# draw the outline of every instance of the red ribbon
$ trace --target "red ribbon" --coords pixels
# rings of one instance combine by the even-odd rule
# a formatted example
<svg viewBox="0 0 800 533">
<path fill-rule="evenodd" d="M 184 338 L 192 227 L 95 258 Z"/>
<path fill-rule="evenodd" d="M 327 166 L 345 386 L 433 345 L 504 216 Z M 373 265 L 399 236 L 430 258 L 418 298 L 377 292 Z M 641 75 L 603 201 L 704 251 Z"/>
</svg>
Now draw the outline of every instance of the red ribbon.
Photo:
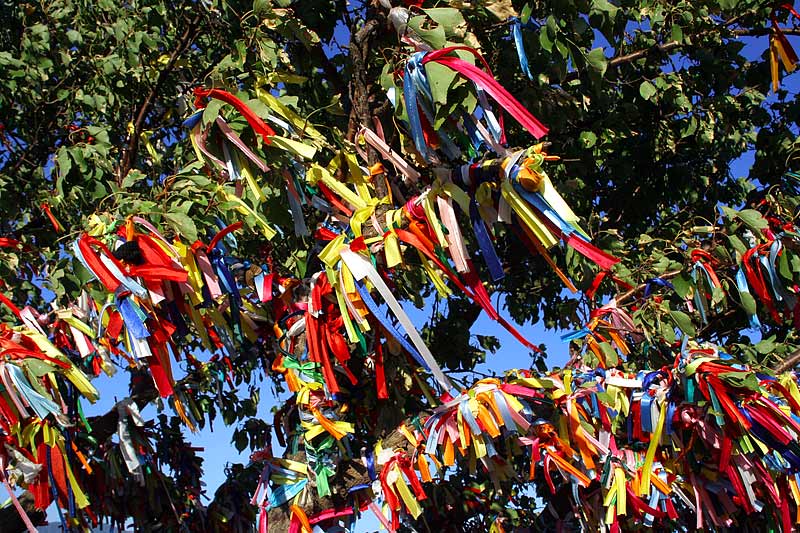
<svg viewBox="0 0 800 533">
<path fill-rule="evenodd" d="M 202 98 L 215 98 L 231 105 L 242 115 L 243 115 L 255 132 L 261 135 L 266 144 L 271 144 L 270 136 L 277 135 L 261 118 L 242 101 L 227 91 L 216 89 L 205 89 L 198 87 L 194 89 L 195 101 L 195 106 L 201 109 L 206 105 Z"/>
<path fill-rule="evenodd" d="M 243 226 L 243 222 L 239 221 L 227 226 L 217 233 L 212 239 L 207 248 L 207 253 L 211 253 L 221 239 L 230 233 L 239 229 Z"/>
</svg>

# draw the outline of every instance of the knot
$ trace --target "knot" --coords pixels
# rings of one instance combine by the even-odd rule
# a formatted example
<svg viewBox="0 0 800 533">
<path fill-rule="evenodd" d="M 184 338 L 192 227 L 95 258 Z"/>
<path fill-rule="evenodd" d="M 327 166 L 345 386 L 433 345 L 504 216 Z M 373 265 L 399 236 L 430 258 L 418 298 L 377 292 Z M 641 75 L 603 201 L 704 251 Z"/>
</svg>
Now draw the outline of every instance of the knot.
<svg viewBox="0 0 800 533">
<path fill-rule="evenodd" d="M 376 176 L 385 174 L 385 170 L 383 165 L 379 162 L 377 162 L 369 168 L 370 176 L 371 178 Z"/>
<path fill-rule="evenodd" d="M 424 220 L 425 218 L 424 208 L 419 201 L 420 196 L 415 196 L 408 201 L 405 205 L 405 211 L 412 219 L 417 220 Z"/>
<path fill-rule="evenodd" d="M 523 163 L 517 177 L 519 184 L 526 190 L 530 192 L 536 192 L 540 190 L 542 186 L 544 178 L 544 174 L 539 171 L 537 162 L 532 158 L 527 158 Z"/>
</svg>

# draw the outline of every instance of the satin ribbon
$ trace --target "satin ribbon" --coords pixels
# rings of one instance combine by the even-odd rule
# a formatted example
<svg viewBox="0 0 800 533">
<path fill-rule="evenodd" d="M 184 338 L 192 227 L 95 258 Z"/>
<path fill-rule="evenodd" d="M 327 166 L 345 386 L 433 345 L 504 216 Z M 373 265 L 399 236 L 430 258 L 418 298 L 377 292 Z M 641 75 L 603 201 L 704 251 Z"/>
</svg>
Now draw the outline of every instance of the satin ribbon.
<svg viewBox="0 0 800 533">
<path fill-rule="evenodd" d="M 342 259 L 356 280 L 368 279 L 377 290 L 405 330 L 416 350 L 432 373 L 437 382 L 441 385 L 444 391 L 449 391 L 452 387 L 450 380 L 446 377 L 431 353 L 419 335 L 415 327 L 371 263 L 370 263 L 360 255 L 353 252 L 348 249 L 341 249 L 340 254 Z"/>
<path fill-rule="evenodd" d="M 509 21 L 510 23 L 511 31 L 519 61 L 520 66 L 523 72 L 530 80 L 534 80 L 533 74 L 531 73 L 528 58 L 526 53 L 522 36 L 522 30 L 523 24 L 518 18 L 512 17 Z"/>
<path fill-rule="evenodd" d="M 208 98 L 218 99 L 233 106 L 247 121 L 255 132 L 261 136 L 266 144 L 270 144 L 270 136 L 274 136 L 275 132 L 243 102 L 229 92 L 217 89 L 205 89 L 198 87 L 194 89 L 195 102 L 195 106 L 201 109 L 205 108 L 205 103 L 203 99 Z"/>
<path fill-rule="evenodd" d="M 382 138 L 378 136 L 375 132 L 366 127 L 362 127 L 357 134 L 355 138 L 363 138 L 365 142 L 377 150 L 385 160 L 388 160 L 403 177 L 404 181 L 415 183 L 420 179 L 420 173 L 399 154 L 386 144 Z M 367 161 L 366 153 L 357 146 L 363 159 Z"/>
<path fill-rule="evenodd" d="M 535 137 L 540 138 L 547 134 L 548 129 L 532 115 L 502 87 L 495 81 L 486 62 L 478 52 L 471 48 L 464 46 L 453 46 L 427 53 L 421 61 L 423 65 L 432 61 L 439 63 L 461 74 L 474 83 L 497 101 L 499 105 L 505 109 L 526 129 Z M 460 58 L 448 55 L 457 50 L 463 50 L 473 54 L 482 64 L 486 70 L 482 70 Z"/>
</svg>

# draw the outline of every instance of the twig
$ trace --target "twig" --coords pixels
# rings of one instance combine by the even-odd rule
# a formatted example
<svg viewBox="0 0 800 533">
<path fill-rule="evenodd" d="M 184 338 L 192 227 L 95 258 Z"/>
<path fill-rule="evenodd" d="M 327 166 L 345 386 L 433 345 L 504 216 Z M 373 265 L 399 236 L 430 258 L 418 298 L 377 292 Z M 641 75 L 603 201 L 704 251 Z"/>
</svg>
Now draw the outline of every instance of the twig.
<svg viewBox="0 0 800 533">
<path fill-rule="evenodd" d="M 625 301 L 635 294 L 645 289 L 650 282 L 650 280 L 637 286 L 617 296 L 615 300 L 618 305 Z M 668 272 L 658 277 L 657 279 L 664 279 L 662 280 L 670 279 L 675 277 L 683 272 L 683 270 L 677 270 Z"/>
<path fill-rule="evenodd" d="M 788 358 L 785 359 L 776 365 L 772 368 L 773 372 L 778 373 L 782 373 L 792 368 L 797 364 L 800 363 L 800 348 L 790 354 Z"/>
<path fill-rule="evenodd" d="M 608 61 L 607 68 L 612 68 L 644 58 L 650 55 L 667 54 L 686 45 L 688 43 L 676 41 L 670 41 L 661 44 L 612 58 Z M 732 35 L 739 37 L 749 36 L 756 37 L 770 34 L 773 29 L 766 27 L 764 28 L 740 29 L 730 30 Z M 573 71 L 566 76 L 562 83 L 567 83 L 576 79 L 580 76 L 580 71 Z M 781 31 L 787 35 L 800 35 L 800 28 L 782 28 Z M 710 35 L 714 30 L 704 32 L 689 37 L 693 38 L 698 38 Z"/>
<path fill-rule="evenodd" d="M 160 72 L 156 82 L 148 94 L 140 107 L 135 120 L 133 131 L 130 135 L 127 146 L 123 151 L 122 161 L 119 168 L 117 179 L 119 185 L 131 169 L 135 161 L 138 149 L 139 138 L 143 129 L 145 119 L 155 99 L 180 55 L 189 47 L 196 37 L 196 28 L 202 18 L 202 13 L 191 20 L 170 56 L 166 65 Z"/>
</svg>

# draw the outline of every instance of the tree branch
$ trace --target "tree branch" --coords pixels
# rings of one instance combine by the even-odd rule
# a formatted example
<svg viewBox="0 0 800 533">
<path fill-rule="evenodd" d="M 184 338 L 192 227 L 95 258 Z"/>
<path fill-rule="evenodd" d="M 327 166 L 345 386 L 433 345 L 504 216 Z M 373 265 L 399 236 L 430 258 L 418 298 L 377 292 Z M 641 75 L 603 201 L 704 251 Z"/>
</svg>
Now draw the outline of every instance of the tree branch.
<svg viewBox="0 0 800 533">
<path fill-rule="evenodd" d="M 800 349 L 798 349 L 793 352 L 785 359 L 776 365 L 772 368 L 773 372 L 777 374 L 785 372 L 789 370 L 799 363 L 800 363 Z"/>
<path fill-rule="evenodd" d="M 669 42 L 657 44 L 651 47 L 615 57 L 609 60 L 607 64 L 607 68 L 615 68 L 621 65 L 633 62 L 651 55 L 659 55 L 668 54 L 673 51 L 689 44 L 690 43 L 675 41 L 669 41 Z M 736 37 L 754 37 L 767 35 L 772 32 L 772 28 L 764 27 L 766 28 L 736 29 L 731 30 L 731 34 Z M 566 83 L 579 78 L 581 73 L 578 71 L 573 71 L 566 76 L 562 83 Z M 800 28 L 782 28 L 781 31 L 787 35 L 800 35 Z M 694 39 L 706 36 L 719 29 L 716 29 L 689 36 Z M 725 26 L 730 25 L 726 22 Z"/>
<path fill-rule="evenodd" d="M 202 12 L 192 19 L 189 23 L 170 56 L 166 65 L 160 72 L 156 82 L 146 97 L 139 109 L 134 122 L 133 132 L 129 136 L 127 147 L 123 149 L 123 156 L 118 172 L 117 180 L 119 185 L 133 166 L 138 152 L 138 145 L 145 119 L 160 90 L 169 74 L 173 69 L 180 55 L 189 47 L 196 37 L 196 28 L 202 18 Z"/>
<path fill-rule="evenodd" d="M 644 290 L 648 286 L 649 282 L 645 282 L 627 291 L 616 296 L 615 300 L 618 306 L 636 294 Z M 667 280 L 673 278 L 677 276 L 683 272 L 683 270 L 674 270 L 676 271 L 671 271 L 659 276 L 659 279 Z"/>
</svg>

